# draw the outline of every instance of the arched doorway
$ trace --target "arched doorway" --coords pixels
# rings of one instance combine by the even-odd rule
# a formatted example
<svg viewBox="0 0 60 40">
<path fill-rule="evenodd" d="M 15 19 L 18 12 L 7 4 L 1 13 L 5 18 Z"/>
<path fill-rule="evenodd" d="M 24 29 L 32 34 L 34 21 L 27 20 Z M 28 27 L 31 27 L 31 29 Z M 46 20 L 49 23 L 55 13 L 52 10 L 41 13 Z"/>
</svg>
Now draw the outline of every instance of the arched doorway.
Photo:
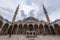
<svg viewBox="0 0 60 40">
<path fill-rule="evenodd" d="M 16 24 L 14 24 L 14 28 L 13 29 L 12 34 L 16 34 L 17 29 L 18 25 Z"/>
<path fill-rule="evenodd" d="M 53 26 L 50 26 L 50 30 L 52 35 L 55 35 L 55 30 L 54 32 Z"/>
<path fill-rule="evenodd" d="M 27 24 L 24 24 L 23 29 L 23 34 L 26 34 L 26 32 L 28 28 L 27 29 Z"/>
<path fill-rule="evenodd" d="M 39 24 L 35 24 L 34 27 L 34 31 L 36 32 L 34 32 L 37 36 L 39 34 L 38 25 Z"/>
<path fill-rule="evenodd" d="M 32 31 L 33 29 L 33 25 L 31 24 L 29 24 L 29 31 Z"/>
<path fill-rule="evenodd" d="M 6 35 L 7 33 L 6 34 L 9 24 L 8 23 L 4 24 L 4 25 L 2 29 L 2 34 Z"/>
<path fill-rule="evenodd" d="M 46 23 L 44 26 L 46 35 L 50 34 L 49 27 Z"/>
<path fill-rule="evenodd" d="M 35 31 L 36 30 L 38 29 L 38 25 L 36 23 L 34 26 Z"/>
<path fill-rule="evenodd" d="M 20 25 L 19 23 L 18 33 L 16 34 L 22 34 L 22 28 L 23 28 L 21 23 Z"/>
<path fill-rule="evenodd" d="M 26 30 L 27 30 L 27 24 L 24 24 L 23 28 Z"/>
<path fill-rule="evenodd" d="M 55 32 L 56 30 L 57 34 L 60 34 L 60 26 L 58 24 L 54 24 Z"/>
<path fill-rule="evenodd" d="M 0 29 L 2 27 L 3 23 L 4 22 L 0 20 Z"/>
<path fill-rule="evenodd" d="M 8 30 L 8 34 L 11 34 L 13 26 L 14 25 L 10 25 L 9 29 Z"/>
<path fill-rule="evenodd" d="M 39 27 L 40 32 L 39 32 L 41 35 L 44 34 L 44 29 L 42 24 L 40 24 Z"/>
</svg>

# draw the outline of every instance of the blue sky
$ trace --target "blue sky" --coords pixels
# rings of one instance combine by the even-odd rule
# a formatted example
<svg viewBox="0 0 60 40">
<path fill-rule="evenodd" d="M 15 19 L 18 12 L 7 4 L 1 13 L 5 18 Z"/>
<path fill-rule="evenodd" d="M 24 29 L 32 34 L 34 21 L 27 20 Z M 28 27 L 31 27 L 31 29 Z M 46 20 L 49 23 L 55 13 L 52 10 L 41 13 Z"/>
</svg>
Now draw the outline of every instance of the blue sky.
<svg viewBox="0 0 60 40">
<path fill-rule="evenodd" d="M 48 12 L 49 17 L 51 21 L 53 21 L 57 19 L 60 19 L 60 0 L 0 0 L 0 16 L 1 14 L 4 18 L 9 20 L 10 21 L 11 21 L 17 6 L 18 6 L 18 3 L 20 5 L 18 14 L 16 18 L 16 20 L 21 20 L 32 15 L 34 17 L 39 19 L 40 20 L 45 20 L 46 22 L 46 19 L 43 11 L 42 4 L 44 4 Z M 23 13 L 22 11 L 23 9 Z"/>
</svg>

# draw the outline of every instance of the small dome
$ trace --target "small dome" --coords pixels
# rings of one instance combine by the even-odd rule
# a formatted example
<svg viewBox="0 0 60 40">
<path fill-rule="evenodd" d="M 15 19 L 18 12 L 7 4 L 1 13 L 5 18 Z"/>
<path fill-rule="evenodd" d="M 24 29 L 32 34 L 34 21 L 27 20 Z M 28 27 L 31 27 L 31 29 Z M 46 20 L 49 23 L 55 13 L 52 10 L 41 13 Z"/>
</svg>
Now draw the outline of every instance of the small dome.
<svg viewBox="0 0 60 40">
<path fill-rule="evenodd" d="M 29 20 L 35 20 L 35 18 L 33 17 L 29 17 L 25 19 Z"/>
<path fill-rule="evenodd" d="M 25 20 L 38 20 L 36 18 L 32 17 L 28 17 L 28 18 L 23 19 Z"/>
</svg>

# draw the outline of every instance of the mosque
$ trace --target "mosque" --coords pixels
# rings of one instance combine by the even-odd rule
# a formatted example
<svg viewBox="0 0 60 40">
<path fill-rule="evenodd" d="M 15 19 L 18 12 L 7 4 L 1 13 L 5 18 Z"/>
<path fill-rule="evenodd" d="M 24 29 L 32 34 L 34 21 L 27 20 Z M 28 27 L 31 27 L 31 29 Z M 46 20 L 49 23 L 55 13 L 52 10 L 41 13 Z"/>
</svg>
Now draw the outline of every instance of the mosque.
<svg viewBox="0 0 60 40">
<path fill-rule="evenodd" d="M 60 20 L 55 20 L 54 22 L 50 22 L 50 21 L 47 10 L 46 9 L 44 5 L 42 6 L 43 8 L 43 10 L 47 20 L 47 22 L 43 21 L 44 20 L 39 20 L 33 17 L 28 17 L 22 20 L 16 21 L 15 21 L 17 13 L 18 13 L 19 9 L 19 4 L 18 7 L 16 9 L 15 13 L 13 17 L 12 22 L 10 22 L 2 17 L 1 15 L 0 18 L 0 40 L 60 40 Z"/>
</svg>

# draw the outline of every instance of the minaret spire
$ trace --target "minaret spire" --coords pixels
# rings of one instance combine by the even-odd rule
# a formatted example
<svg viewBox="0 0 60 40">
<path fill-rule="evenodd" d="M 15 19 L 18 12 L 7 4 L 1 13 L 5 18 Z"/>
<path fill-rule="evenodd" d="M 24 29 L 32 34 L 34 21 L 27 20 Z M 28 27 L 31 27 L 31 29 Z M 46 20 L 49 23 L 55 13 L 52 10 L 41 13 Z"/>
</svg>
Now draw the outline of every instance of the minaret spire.
<svg viewBox="0 0 60 40">
<path fill-rule="evenodd" d="M 15 13 L 13 17 L 12 22 L 14 22 L 18 13 L 19 8 L 19 4 L 16 9 Z"/>
<path fill-rule="evenodd" d="M 18 13 L 19 8 L 19 4 L 16 9 L 15 13 L 12 20 L 12 25 L 15 20 Z M 9 37 L 11 37 L 12 31 L 14 27 L 13 26 L 11 31 L 10 29 L 10 33 Z"/>
<path fill-rule="evenodd" d="M 48 23 L 50 23 L 50 19 L 49 18 L 48 13 L 44 5 L 43 6 L 43 10 L 46 17 Z"/>
</svg>

